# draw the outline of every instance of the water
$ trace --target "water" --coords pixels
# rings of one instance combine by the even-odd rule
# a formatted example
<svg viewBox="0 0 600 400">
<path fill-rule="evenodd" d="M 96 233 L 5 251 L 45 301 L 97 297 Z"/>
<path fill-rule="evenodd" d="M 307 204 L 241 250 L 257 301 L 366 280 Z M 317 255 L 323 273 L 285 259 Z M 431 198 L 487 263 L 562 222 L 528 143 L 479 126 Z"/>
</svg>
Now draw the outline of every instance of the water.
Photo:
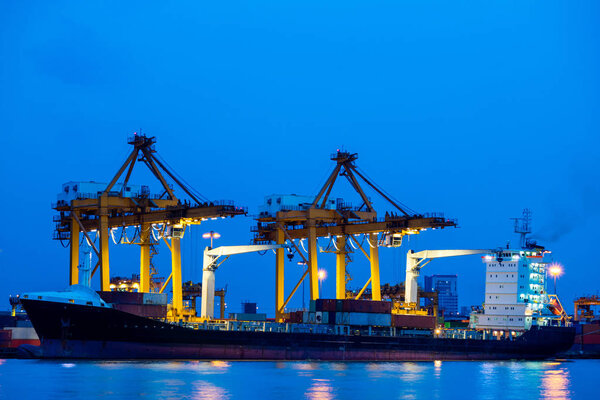
<svg viewBox="0 0 600 400">
<path fill-rule="evenodd" d="M 230 399 L 245 398 L 293 400 L 298 399 L 499 399 L 599 399 L 597 381 L 600 372 L 600 360 L 592 360 L 532 362 L 435 362 L 371 363 L 283 362 L 166 361 L 142 362 L 101 362 L 79 361 L 61 362 L 33 360 L 0 360 L 0 399 L 115 399 L 132 398 L 155 399 Z"/>
</svg>

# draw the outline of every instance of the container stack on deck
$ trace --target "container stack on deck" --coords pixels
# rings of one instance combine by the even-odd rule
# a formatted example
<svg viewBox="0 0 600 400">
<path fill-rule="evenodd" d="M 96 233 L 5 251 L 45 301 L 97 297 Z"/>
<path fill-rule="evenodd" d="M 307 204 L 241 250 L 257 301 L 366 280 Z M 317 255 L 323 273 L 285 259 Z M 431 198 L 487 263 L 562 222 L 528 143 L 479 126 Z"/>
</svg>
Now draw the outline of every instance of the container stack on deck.
<svg viewBox="0 0 600 400">
<path fill-rule="evenodd" d="M 346 299 L 342 300 L 332 299 L 319 299 L 311 301 L 309 311 L 297 311 L 290 313 L 289 317 L 287 321 L 291 323 L 306 323 L 339 325 L 385 327 L 392 327 L 420 329 L 434 329 L 436 324 L 435 316 L 408 315 L 402 315 L 392 314 L 392 303 L 389 301 L 379 301 Z"/>
<path fill-rule="evenodd" d="M 165 318 L 167 315 L 167 293 L 147 293 L 131 292 L 109 291 L 99 291 L 98 293 L 105 302 L 113 304 L 115 309 L 143 317 L 156 318 Z"/>
</svg>

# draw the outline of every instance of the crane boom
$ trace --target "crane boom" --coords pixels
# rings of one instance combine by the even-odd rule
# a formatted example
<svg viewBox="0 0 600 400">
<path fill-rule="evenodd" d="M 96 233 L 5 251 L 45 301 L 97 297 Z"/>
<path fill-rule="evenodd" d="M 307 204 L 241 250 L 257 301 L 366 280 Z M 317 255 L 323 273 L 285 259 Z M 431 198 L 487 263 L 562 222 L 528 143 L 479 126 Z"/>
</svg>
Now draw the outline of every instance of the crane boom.
<svg viewBox="0 0 600 400">
<path fill-rule="evenodd" d="M 205 254 L 209 256 L 216 257 L 247 253 L 252 252 L 256 252 L 275 249 L 283 247 L 280 245 L 243 245 L 241 246 L 222 246 L 212 249 L 206 249 Z"/>
<path fill-rule="evenodd" d="M 213 249 L 206 247 L 204 251 L 203 262 L 202 290 L 201 295 L 201 318 L 210 319 L 214 316 L 215 277 L 215 271 L 231 255 L 272 250 L 288 246 L 284 244 L 271 244 L 269 245 L 253 245 L 231 246 L 221 246 Z M 217 263 L 218 259 L 224 256 L 225 258 L 219 263 Z"/>
<path fill-rule="evenodd" d="M 494 250 L 486 249 L 459 249 L 457 250 L 427 250 L 416 252 L 409 250 L 407 254 L 406 267 L 405 298 L 405 302 L 410 303 L 417 303 L 417 292 L 418 288 L 417 281 L 421 269 L 433 259 L 439 258 L 459 256 L 490 253 Z"/>
</svg>

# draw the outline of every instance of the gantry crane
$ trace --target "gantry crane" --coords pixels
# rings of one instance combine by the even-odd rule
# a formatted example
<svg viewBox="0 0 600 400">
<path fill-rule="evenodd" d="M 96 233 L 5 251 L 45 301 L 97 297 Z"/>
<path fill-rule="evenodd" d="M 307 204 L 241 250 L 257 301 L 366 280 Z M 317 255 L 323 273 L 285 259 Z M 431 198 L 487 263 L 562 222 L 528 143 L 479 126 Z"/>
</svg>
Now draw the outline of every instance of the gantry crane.
<svg viewBox="0 0 600 400">
<path fill-rule="evenodd" d="M 273 250 L 285 247 L 285 245 L 239 245 L 237 246 L 221 246 L 213 249 L 207 246 L 204 251 L 203 260 L 202 290 L 201 297 L 201 318 L 211 320 L 214 316 L 215 279 L 215 272 L 223 262 L 224 262 L 232 255 L 264 251 L 269 250 Z M 223 259 L 219 261 L 222 256 Z"/>
<path fill-rule="evenodd" d="M 593 307 L 600 306 L 600 296 L 595 295 L 577 298 L 574 302 L 574 321 L 590 320 L 590 321 L 595 319 L 598 317 L 594 313 Z"/>
<path fill-rule="evenodd" d="M 70 249 L 70 284 L 78 284 L 79 240 L 81 232 L 90 244 L 98 260 L 91 273 L 92 277 L 100 268 L 100 286 L 102 291 L 110 291 L 109 248 L 109 237 L 114 234 L 114 230 L 135 226 L 138 233 L 137 240 L 128 241 L 140 246 L 140 292 L 148 292 L 150 288 L 150 263 L 152 239 L 156 230 L 171 252 L 171 273 L 161 290 L 161 293 L 168 282 L 172 280 L 173 300 L 171 317 L 176 320 L 180 319 L 183 313 L 180 240 L 183 236 L 186 226 L 198 224 L 207 219 L 223 218 L 246 214 L 246 208 L 237 207 L 231 202 L 212 202 L 204 198 L 183 181 L 158 155 L 155 149 L 155 138 L 140 134 L 135 134 L 128 139 L 128 143 L 134 148 L 103 191 L 79 196 L 69 202 L 60 200 L 52 207 L 60 213 L 55 219 L 57 224 L 54 238 L 62 241 L 68 241 Z M 143 162 L 160 183 L 164 192 L 159 195 L 151 195 L 148 190 L 143 190 L 139 193 L 125 193 L 134 167 L 138 161 Z M 168 184 L 167 177 L 190 198 L 185 200 L 179 199 L 175 194 L 172 184 Z M 99 248 L 95 244 L 89 234 L 96 231 L 99 237 Z"/>
<path fill-rule="evenodd" d="M 300 209 L 279 211 L 274 215 L 262 215 L 257 218 L 258 223 L 255 229 L 255 243 L 273 243 L 282 244 L 289 240 L 308 267 L 287 298 L 284 297 L 284 269 L 285 253 L 283 249 L 277 249 L 276 254 L 276 320 L 282 320 L 286 306 L 304 279 L 309 276 L 310 297 L 314 300 L 319 298 L 317 252 L 317 238 L 328 237 L 335 241 L 336 255 L 336 298 L 343 299 L 346 295 L 346 265 L 347 243 L 355 243 L 370 262 L 371 275 L 364 287 L 371 285 L 372 300 L 381 300 L 378 247 L 385 238 L 391 238 L 396 246 L 400 245 L 402 236 L 409 234 L 417 234 L 428 228 L 456 227 L 456 222 L 445 218 L 440 214 L 427 215 L 415 213 L 391 198 L 387 193 L 368 178 L 355 164 L 358 154 L 339 150 L 330 157 L 336 164 L 332 172 L 310 206 Z M 337 203 L 334 208 L 329 207 L 327 201 L 338 176 L 344 176 L 363 201 L 359 207 L 351 207 L 344 203 Z M 370 199 L 359 183 L 359 178 L 394 207 L 394 212 L 387 212 L 384 218 L 379 218 Z M 308 260 L 302 253 L 294 240 L 308 239 Z M 368 252 L 355 239 L 355 235 L 364 235 L 369 247 Z"/>
</svg>

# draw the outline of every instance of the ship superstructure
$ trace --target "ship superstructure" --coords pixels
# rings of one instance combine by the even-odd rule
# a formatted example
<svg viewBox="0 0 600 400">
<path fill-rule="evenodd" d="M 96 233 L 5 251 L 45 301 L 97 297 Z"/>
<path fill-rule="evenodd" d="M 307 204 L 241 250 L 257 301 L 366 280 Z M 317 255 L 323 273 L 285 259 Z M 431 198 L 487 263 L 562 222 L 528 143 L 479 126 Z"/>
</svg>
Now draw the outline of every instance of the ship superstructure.
<svg viewBox="0 0 600 400">
<path fill-rule="evenodd" d="M 530 211 L 526 209 L 523 213 L 523 217 L 515 219 L 515 232 L 521 234 L 520 248 L 513 249 L 506 247 L 481 257 L 486 266 L 486 277 L 484 306 L 483 311 L 473 312 L 470 318 L 470 326 L 477 329 L 493 331 L 498 335 L 512 334 L 530 329 L 532 325 L 548 325 L 555 317 L 548 307 L 551 302 L 546 289 L 547 266 L 552 263 L 552 256 L 550 251 L 527 239 L 526 235 L 531 232 Z"/>
</svg>

